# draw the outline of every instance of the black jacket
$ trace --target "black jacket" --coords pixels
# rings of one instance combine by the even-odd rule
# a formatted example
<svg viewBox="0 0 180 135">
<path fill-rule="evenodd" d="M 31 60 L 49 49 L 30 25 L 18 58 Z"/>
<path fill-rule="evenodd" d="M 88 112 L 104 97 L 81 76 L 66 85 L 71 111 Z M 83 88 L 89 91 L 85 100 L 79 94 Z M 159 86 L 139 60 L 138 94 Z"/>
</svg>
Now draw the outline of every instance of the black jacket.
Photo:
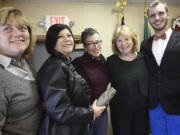
<svg viewBox="0 0 180 135">
<path fill-rule="evenodd" d="M 180 32 L 174 31 L 173 32 L 169 40 L 163 56 L 161 62 L 160 66 L 159 67 L 152 52 L 152 45 L 153 39 L 152 37 L 148 39 L 143 41 L 141 45 L 141 51 L 144 55 L 146 60 L 147 66 L 149 70 L 150 74 L 150 87 L 149 91 L 150 103 L 150 109 L 155 108 L 159 101 L 164 111 L 168 113 L 169 114 L 175 114 L 180 115 L 180 61 L 179 63 L 180 55 Z"/>
<path fill-rule="evenodd" d="M 75 71 L 75 69 L 69 60 L 64 57 L 61 53 L 57 52 L 56 51 L 53 55 L 48 58 L 41 68 L 38 74 L 38 82 L 40 90 L 45 106 L 45 114 L 43 122 L 41 127 L 40 134 L 43 135 L 86 135 L 88 131 L 88 123 L 90 123 L 93 118 L 93 110 L 89 107 L 91 91 L 85 80 Z"/>
</svg>

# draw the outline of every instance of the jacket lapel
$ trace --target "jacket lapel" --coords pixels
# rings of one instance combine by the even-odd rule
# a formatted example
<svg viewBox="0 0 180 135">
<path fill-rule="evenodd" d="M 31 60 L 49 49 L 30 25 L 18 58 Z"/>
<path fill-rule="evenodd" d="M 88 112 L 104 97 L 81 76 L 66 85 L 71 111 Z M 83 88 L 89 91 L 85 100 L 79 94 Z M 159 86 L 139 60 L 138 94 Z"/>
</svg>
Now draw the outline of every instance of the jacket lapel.
<svg viewBox="0 0 180 135">
<path fill-rule="evenodd" d="M 164 54 L 162 58 L 160 66 L 166 61 L 167 60 L 165 60 L 168 55 L 168 52 L 176 45 L 176 41 L 177 43 L 180 37 L 178 37 L 178 32 L 174 31 L 173 31 L 167 44 L 167 46 L 165 50 Z"/>
<path fill-rule="evenodd" d="M 152 58 L 152 63 L 153 61 L 154 66 L 158 67 L 158 65 L 152 51 L 152 47 L 153 37 L 151 37 L 147 43 L 148 43 L 147 47 L 149 48 L 147 48 L 149 53 L 150 58 Z"/>
</svg>

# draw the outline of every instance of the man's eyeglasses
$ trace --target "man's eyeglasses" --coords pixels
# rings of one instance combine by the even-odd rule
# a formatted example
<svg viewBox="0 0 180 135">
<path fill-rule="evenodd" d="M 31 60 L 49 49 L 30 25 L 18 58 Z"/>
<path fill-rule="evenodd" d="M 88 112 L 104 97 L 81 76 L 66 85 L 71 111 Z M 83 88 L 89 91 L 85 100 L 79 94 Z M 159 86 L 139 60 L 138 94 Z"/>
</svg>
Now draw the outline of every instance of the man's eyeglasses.
<svg viewBox="0 0 180 135">
<path fill-rule="evenodd" d="M 84 44 L 88 46 L 92 46 L 95 45 L 93 46 L 97 45 L 101 45 L 102 44 L 102 40 L 98 40 L 97 42 L 92 42 Z"/>
</svg>

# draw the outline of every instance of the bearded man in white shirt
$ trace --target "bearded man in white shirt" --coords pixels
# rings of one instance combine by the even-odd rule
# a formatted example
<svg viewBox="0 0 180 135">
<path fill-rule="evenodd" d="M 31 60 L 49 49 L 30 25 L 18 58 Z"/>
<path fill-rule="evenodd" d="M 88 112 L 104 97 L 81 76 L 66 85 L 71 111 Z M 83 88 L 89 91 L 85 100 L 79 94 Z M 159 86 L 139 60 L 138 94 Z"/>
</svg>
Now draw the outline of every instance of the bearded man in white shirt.
<svg viewBox="0 0 180 135">
<path fill-rule="evenodd" d="M 154 35 L 148 39 L 142 41 L 141 46 L 141 52 L 144 54 L 149 71 L 150 75 L 149 98 L 149 114 L 150 124 L 152 135 L 179 135 L 180 131 L 180 65 L 179 61 L 180 55 L 180 33 L 168 27 L 168 22 L 170 15 L 168 9 L 167 4 L 158 0 L 154 0 L 150 5 L 147 10 L 148 16 L 148 20 L 154 30 Z"/>
</svg>

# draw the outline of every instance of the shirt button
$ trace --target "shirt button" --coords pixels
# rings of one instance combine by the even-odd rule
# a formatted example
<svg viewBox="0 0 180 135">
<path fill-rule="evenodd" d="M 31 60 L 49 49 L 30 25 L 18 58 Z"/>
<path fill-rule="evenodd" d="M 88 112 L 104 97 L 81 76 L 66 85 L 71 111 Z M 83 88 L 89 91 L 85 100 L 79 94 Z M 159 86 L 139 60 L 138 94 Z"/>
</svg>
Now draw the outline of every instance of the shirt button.
<svg viewBox="0 0 180 135">
<path fill-rule="evenodd" d="M 161 86 L 161 84 L 162 83 L 158 82 L 158 86 Z"/>
</svg>

